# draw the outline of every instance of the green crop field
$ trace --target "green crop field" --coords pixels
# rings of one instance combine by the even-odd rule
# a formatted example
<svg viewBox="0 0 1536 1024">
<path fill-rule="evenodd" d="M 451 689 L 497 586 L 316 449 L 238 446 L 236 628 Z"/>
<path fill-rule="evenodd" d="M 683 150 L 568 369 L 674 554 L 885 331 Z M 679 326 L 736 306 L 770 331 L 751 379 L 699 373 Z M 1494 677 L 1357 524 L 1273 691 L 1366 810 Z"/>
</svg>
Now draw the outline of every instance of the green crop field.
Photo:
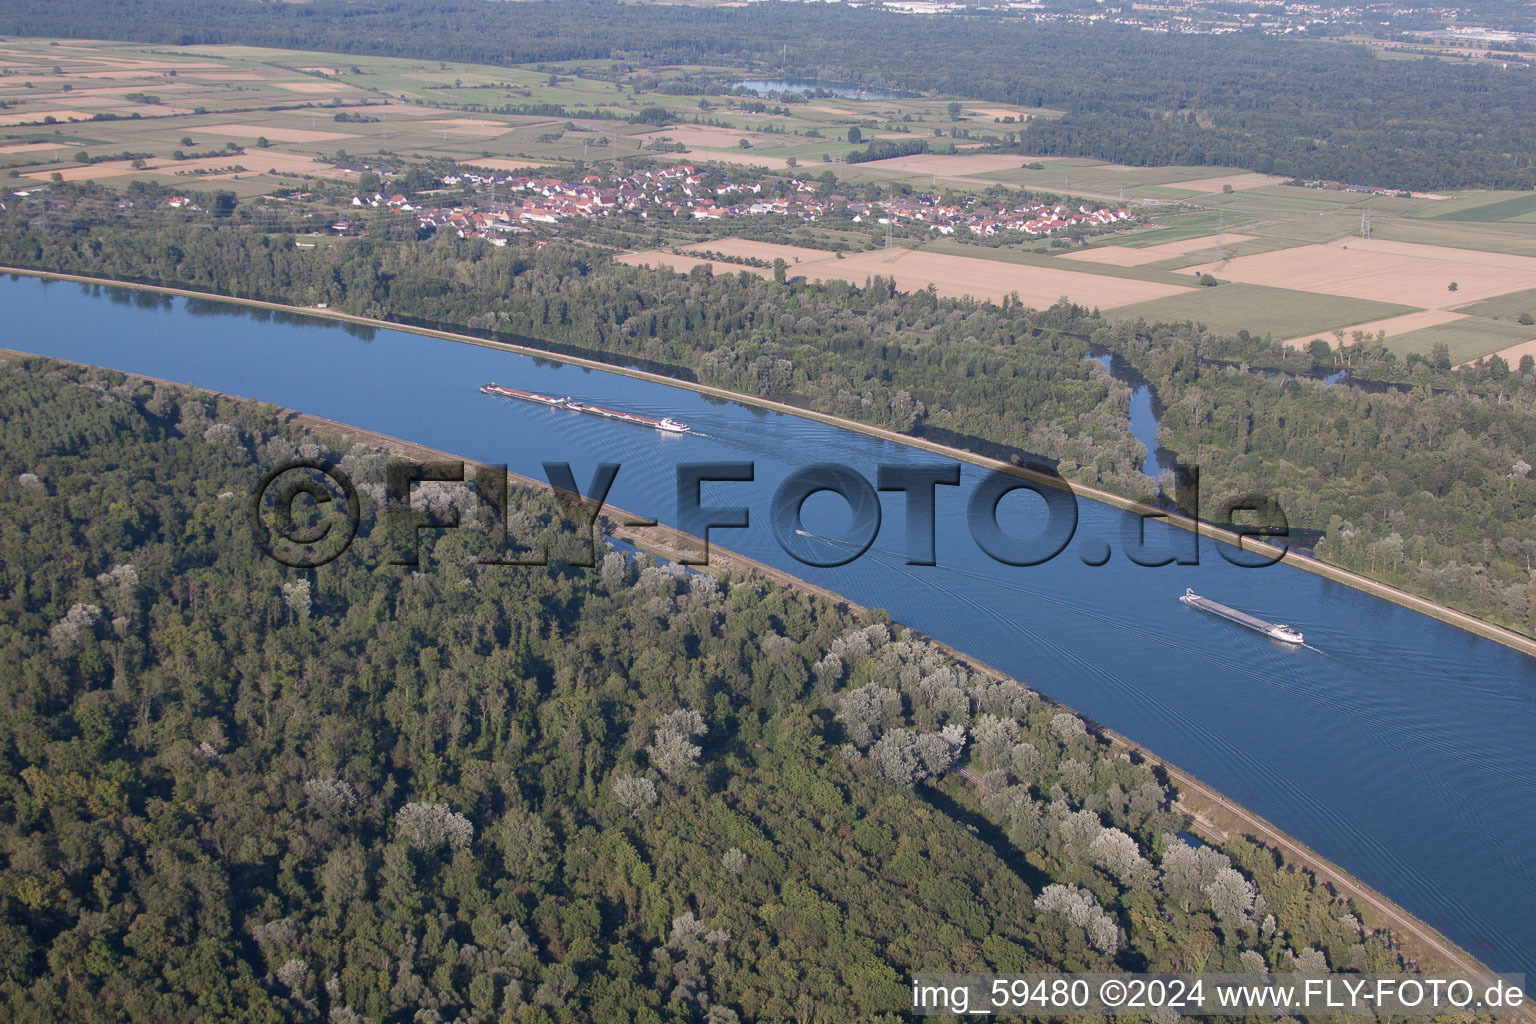
<svg viewBox="0 0 1536 1024">
<path fill-rule="evenodd" d="M 1454 210 L 1437 215 L 1432 219 L 1439 220 L 1485 222 L 1493 222 L 1510 220 L 1536 214 L 1536 193 L 1523 193 L 1503 200 L 1467 208 Z"/>
<path fill-rule="evenodd" d="M 1139 248 L 1212 235 L 1222 230 L 1229 232 L 1237 231 L 1246 218 L 1229 214 L 1223 215 L 1213 210 L 1201 210 L 1192 212 L 1164 215 L 1153 212 L 1150 216 L 1152 226 L 1125 236 L 1118 236 L 1105 240 L 1105 244 L 1114 244 L 1132 248 Z"/>
<path fill-rule="evenodd" d="M 1198 266 L 1207 267 L 1213 262 L 1213 247 L 1142 265 L 1139 269 L 1150 272 L 1174 273 Z M 1298 243 L 1291 239 L 1257 237 L 1251 240 L 1223 243 L 1227 257 L 1247 256 L 1295 247 Z M 1232 234 L 1232 229 L 1228 228 L 1228 235 Z M 1216 276 L 1221 277 L 1218 270 Z"/>
<path fill-rule="evenodd" d="M 1210 194 L 1205 197 L 1201 204 L 1236 211 L 1256 216 L 1286 216 L 1328 214 L 1336 212 L 1342 207 L 1364 203 L 1364 197 L 1354 194 L 1276 185 L 1268 188 L 1246 190 L 1229 194 Z"/>
<path fill-rule="evenodd" d="M 1513 199 L 1519 199 L 1533 194 L 1528 192 L 1515 190 L 1467 190 L 1439 200 L 1420 204 L 1406 215 L 1412 218 L 1429 220 L 1446 219 L 1462 219 L 1457 215 Z"/>
<path fill-rule="evenodd" d="M 1433 345 L 1443 343 L 1448 346 L 1452 363 L 1460 364 L 1536 338 L 1536 327 L 1523 326 L 1507 321 L 1495 321 L 1479 317 L 1470 317 L 1466 319 L 1430 327 L 1387 338 L 1386 347 L 1401 357 L 1413 352 L 1428 355 Z"/>
<path fill-rule="evenodd" d="M 1517 222 L 1482 222 L 1399 218 L 1375 221 L 1373 228 L 1376 238 L 1536 257 L 1536 233 L 1530 226 Z"/>
<path fill-rule="evenodd" d="M 1180 322 L 1190 320 L 1204 324 L 1212 330 L 1229 334 L 1244 330 L 1261 337 L 1267 335 L 1282 339 L 1329 331 L 1412 312 L 1414 307 L 1241 283 L 1227 283 L 1214 288 L 1198 288 L 1186 293 L 1117 308 L 1109 314 L 1116 319 Z"/>
<path fill-rule="evenodd" d="M 1459 308 L 1457 311 L 1486 317 L 1515 319 L 1524 314 L 1530 314 L 1536 317 L 1536 287 L 1488 299 Z"/>
</svg>

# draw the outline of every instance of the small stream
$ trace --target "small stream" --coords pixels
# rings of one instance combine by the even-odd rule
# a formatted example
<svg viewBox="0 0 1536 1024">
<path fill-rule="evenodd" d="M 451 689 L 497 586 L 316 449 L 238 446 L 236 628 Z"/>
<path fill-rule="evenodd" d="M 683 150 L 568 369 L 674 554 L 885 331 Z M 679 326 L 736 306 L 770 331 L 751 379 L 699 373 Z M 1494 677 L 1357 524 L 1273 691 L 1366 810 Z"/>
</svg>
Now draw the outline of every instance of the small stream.
<svg viewBox="0 0 1536 1024">
<path fill-rule="evenodd" d="M 1095 344 L 1084 358 L 1098 361 L 1108 369 L 1111 376 L 1133 388 L 1129 409 L 1130 431 L 1147 448 L 1147 454 L 1140 468 L 1142 473 L 1152 480 L 1155 494 L 1161 494 L 1161 481 L 1164 473 L 1178 473 L 1178 457 L 1176 453 L 1160 445 L 1157 440 L 1163 409 L 1147 380 L 1123 357 Z"/>
<path fill-rule="evenodd" d="M 1139 470 L 1152 481 L 1154 495 L 1165 508 L 1176 508 L 1190 515 L 1194 510 L 1182 507 L 1162 486 L 1164 474 L 1173 473 L 1176 488 L 1183 488 L 1189 481 L 1185 465 L 1181 465 L 1178 453 L 1159 444 L 1157 439 L 1164 409 L 1147 380 L 1123 357 L 1101 346 L 1091 346 L 1089 355 L 1083 358 L 1098 361 L 1108 369 L 1112 377 L 1132 387 L 1133 391 L 1128 411 L 1131 433 L 1147 448 L 1147 454 Z M 1303 529 L 1292 524 L 1289 528 L 1290 547 L 1310 557 L 1322 533 L 1316 530 Z M 1323 377 L 1324 385 L 1355 387 L 1346 367 Z M 1267 379 L 1274 380 L 1279 377 L 1266 374 Z"/>
</svg>

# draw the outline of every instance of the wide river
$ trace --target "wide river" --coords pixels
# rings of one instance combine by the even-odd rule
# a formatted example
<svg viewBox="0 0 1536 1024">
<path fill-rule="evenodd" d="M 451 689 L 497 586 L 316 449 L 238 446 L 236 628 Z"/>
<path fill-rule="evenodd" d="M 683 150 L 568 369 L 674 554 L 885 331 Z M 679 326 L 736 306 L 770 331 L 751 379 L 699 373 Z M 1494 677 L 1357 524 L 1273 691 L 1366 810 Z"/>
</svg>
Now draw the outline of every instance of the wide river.
<svg viewBox="0 0 1536 1024">
<path fill-rule="evenodd" d="M 670 524 L 677 514 L 675 466 L 686 461 L 751 461 L 755 482 L 704 484 L 704 504 L 750 506 L 750 528 L 714 530 L 714 541 L 834 590 L 974 655 L 1135 740 L 1258 812 L 1436 926 L 1497 970 L 1536 972 L 1536 659 L 1285 564 L 1263 569 L 1235 568 L 1202 538 L 1199 564 L 1145 568 L 1125 558 L 1121 528 L 1128 514 L 1083 499 L 1075 540 L 1058 558 L 1032 568 L 1003 565 L 980 551 L 966 526 L 966 499 L 984 473 L 965 464 L 960 487 L 937 488 L 937 566 L 907 565 L 904 496 L 883 493 L 884 521 L 869 553 L 840 568 L 816 569 L 789 558 L 773 537 L 768 514 L 775 488 L 788 474 L 813 462 L 845 463 L 873 482 L 880 464 L 941 465 L 933 455 L 843 429 L 628 377 L 402 332 L 349 330 L 328 321 L 281 318 L 238 306 L 26 278 L 5 278 L 0 289 L 10 347 L 247 395 L 542 477 L 542 461 L 568 461 L 583 487 L 601 460 L 622 464 L 609 501 Z M 477 393 L 487 381 L 689 422 L 697 433 L 684 437 Z M 1288 646 L 1178 603 L 1186 588 L 1305 631 L 1308 647 Z M 849 517 L 840 499 L 821 493 L 805 505 L 807 532 L 841 537 Z M 1003 498 L 998 518 L 1021 537 L 1031 531 L 1038 499 L 1024 492 Z M 1114 552 L 1106 564 L 1090 567 L 1083 557 L 1104 541 Z M 1166 527 L 1148 525 L 1149 546 L 1172 543 Z"/>
</svg>

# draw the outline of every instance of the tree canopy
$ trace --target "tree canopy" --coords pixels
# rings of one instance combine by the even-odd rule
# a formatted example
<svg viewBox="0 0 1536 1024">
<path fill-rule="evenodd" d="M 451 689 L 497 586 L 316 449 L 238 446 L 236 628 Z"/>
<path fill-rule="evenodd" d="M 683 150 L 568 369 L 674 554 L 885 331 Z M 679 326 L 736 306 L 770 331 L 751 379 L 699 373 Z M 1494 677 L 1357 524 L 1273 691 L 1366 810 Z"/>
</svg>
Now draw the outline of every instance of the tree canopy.
<svg viewBox="0 0 1536 1024">
<path fill-rule="evenodd" d="M 1399 968 L 1400 954 L 1309 876 L 1242 838 L 1217 848 L 1187 844 L 1160 774 L 1018 682 L 979 673 L 884 618 L 747 576 L 700 576 L 610 547 L 590 570 L 571 564 L 576 537 L 546 492 L 516 491 L 507 527 L 521 542 L 548 544 L 556 557 L 542 570 L 469 565 L 483 532 L 470 528 L 427 539 L 421 568 L 381 567 L 372 530 L 385 454 L 306 432 L 276 409 L 36 358 L 0 364 L 0 698 L 0 997 L 7 1020 L 252 1021 L 771 1021 L 829 1012 L 845 1019 L 903 1020 L 913 970 L 1144 969 Z M 319 570 L 292 570 L 258 554 L 243 505 L 261 469 L 293 457 L 336 460 L 364 486 L 365 524 L 356 551 Z"/>
</svg>

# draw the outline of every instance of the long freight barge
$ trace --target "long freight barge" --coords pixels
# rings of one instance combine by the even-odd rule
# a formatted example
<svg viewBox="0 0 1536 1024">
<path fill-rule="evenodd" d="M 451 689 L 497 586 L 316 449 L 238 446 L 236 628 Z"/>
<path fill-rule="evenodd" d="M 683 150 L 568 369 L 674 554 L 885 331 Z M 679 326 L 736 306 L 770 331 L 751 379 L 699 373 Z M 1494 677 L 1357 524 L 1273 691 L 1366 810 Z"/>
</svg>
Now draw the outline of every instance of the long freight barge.
<svg viewBox="0 0 1536 1024">
<path fill-rule="evenodd" d="M 1281 641 L 1301 645 L 1304 641 L 1303 633 L 1287 625 L 1271 623 L 1194 593 L 1192 589 L 1187 589 L 1185 594 L 1179 600 L 1188 606 L 1212 613 Z"/>
<path fill-rule="evenodd" d="M 493 382 L 482 387 L 480 391 L 485 394 L 527 401 L 554 408 L 558 408 L 651 428 L 667 434 L 683 434 L 691 432 L 691 427 L 670 417 L 655 419 L 641 415 L 578 402 L 569 397 L 556 397 L 499 385 Z"/>
</svg>

